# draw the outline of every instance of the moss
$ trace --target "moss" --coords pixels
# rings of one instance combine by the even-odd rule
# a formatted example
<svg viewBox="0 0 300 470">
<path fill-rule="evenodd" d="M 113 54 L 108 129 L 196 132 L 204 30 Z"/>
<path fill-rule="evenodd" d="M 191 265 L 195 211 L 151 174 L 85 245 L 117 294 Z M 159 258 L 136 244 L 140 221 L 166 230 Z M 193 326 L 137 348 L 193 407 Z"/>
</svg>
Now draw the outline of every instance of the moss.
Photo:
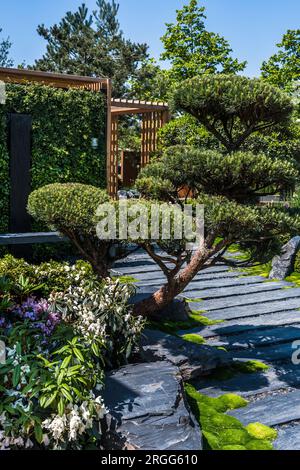
<svg viewBox="0 0 300 470">
<path fill-rule="evenodd" d="M 199 335 L 195 334 L 187 334 L 182 336 L 182 338 L 186 341 L 201 345 L 205 343 L 205 342 L 204 338 Z"/>
<path fill-rule="evenodd" d="M 268 278 L 271 270 L 272 269 L 272 265 L 270 261 L 269 263 L 265 264 L 255 264 L 252 266 L 245 268 L 242 269 L 242 271 L 246 273 L 247 276 L 251 275 L 254 276 L 260 276 Z"/>
<path fill-rule="evenodd" d="M 192 411 L 199 422 L 201 426 L 208 450 L 273 450 L 271 441 L 275 439 L 277 435 L 275 431 L 265 426 L 255 423 L 245 427 L 237 418 L 225 414 L 227 411 L 247 406 L 248 402 L 243 398 L 233 394 L 224 395 L 218 398 L 213 398 L 200 394 L 191 384 L 186 384 L 185 388 Z"/>
<path fill-rule="evenodd" d="M 151 329 L 160 330 L 170 334 L 175 334 L 179 331 L 191 330 L 198 327 L 202 327 L 214 325 L 224 321 L 213 321 L 204 316 L 205 311 L 193 311 L 190 315 L 188 320 L 184 322 L 174 322 L 170 321 L 158 322 L 152 322 L 154 321 L 148 323 L 148 327 Z"/>
<path fill-rule="evenodd" d="M 187 303 L 198 303 L 203 302 L 203 299 L 199 298 L 186 298 Z"/>
<path fill-rule="evenodd" d="M 291 274 L 292 275 L 288 277 L 287 276 L 286 281 L 291 282 L 295 285 L 295 286 L 300 287 L 300 273 L 296 272 L 295 272 Z"/>
<path fill-rule="evenodd" d="M 228 380 L 238 374 L 250 374 L 260 372 L 264 372 L 269 369 L 269 366 L 259 361 L 252 360 L 245 362 L 233 362 L 230 366 L 217 368 L 209 377 L 210 379 L 223 381 Z"/>
<path fill-rule="evenodd" d="M 117 276 L 112 278 L 114 280 L 118 280 L 123 284 L 133 284 L 138 283 L 141 281 L 131 276 Z"/>
<path fill-rule="evenodd" d="M 247 431 L 250 435 L 256 439 L 265 440 L 272 440 L 276 439 L 278 434 L 276 430 L 270 428 L 260 423 L 251 423 L 246 427 Z"/>
</svg>

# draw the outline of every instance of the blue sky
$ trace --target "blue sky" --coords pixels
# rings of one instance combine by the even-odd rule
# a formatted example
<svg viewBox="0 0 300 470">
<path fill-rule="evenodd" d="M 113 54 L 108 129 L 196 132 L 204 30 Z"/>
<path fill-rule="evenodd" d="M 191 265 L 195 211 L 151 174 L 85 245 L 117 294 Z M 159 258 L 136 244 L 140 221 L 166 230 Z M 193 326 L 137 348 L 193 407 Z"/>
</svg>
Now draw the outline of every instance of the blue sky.
<svg viewBox="0 0 300 470">
<path fill-rule="evenodd" d="M 275 46 L 287 29 L 293 29 L 300 28 L 300 0 L 200 0 L 199 3 L 207 7 L 207 26 L 209 30 L 222 34 L 230 42 L 235 54 L 239 59 L 248 61 L 248 67 L 246 73 L 251 76 L 258 75 L 261 63 L 274 52 Z M 0 0 L 1 10 L 0 25 L 3 29 L 3 34 L 9 35 L 13 43 L 12 54 L 16 64 L 25 61 L 28 65 L 41 56 L 45 48 L 44 42 L 36 33 L 37 24 L 44 23 L 48 26 L 59 20 L 67 10 L 74 10 L 82 2 L 78 0 Z M 160 38 L 165 29 L 164 23 L 175 19 L 175 11 L 189 0 L 119 0 L 120 6 L 120 17 L 122 28 L 127 36 L 136 41 L 147 42 L 150 46 L 150 53 L 158 59 L 161 50 Z M 85 0 L 88 7 L 94 8 L 96 0 Z"/>
</svg>

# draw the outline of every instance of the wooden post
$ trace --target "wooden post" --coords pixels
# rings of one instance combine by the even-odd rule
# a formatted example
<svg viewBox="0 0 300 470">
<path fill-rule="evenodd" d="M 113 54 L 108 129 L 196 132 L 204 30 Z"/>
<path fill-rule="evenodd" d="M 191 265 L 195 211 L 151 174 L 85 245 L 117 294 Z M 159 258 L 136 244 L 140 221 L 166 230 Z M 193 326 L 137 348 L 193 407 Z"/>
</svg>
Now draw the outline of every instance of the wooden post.
<svg viewBox="0 0 300 470">
<path fill-rule="evenodd" d="M 30 191 L 31 144 L 31 138 L 32 120 L 31 116 L 22 114 L 9 114 L 8 118 L 9 128 L 9 134 L 10 174 L 10 214 L 9 231 L 15 233 L 30 232 L 31 227 L 30 217 L 27 211 L 27 204 Z"/>
</svg>

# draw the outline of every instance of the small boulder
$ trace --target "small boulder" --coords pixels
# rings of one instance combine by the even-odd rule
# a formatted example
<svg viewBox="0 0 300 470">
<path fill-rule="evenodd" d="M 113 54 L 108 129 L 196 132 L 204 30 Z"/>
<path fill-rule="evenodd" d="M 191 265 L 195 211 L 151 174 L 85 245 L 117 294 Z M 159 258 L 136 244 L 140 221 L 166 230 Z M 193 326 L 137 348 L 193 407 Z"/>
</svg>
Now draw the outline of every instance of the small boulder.
<svg viewBox="0 0 300 470">
<path fill-rule="evenodd" d="M 280 255 L 274 257 L 272 264 L 272 269 L 269 278 L 272 279 L 277 279 L 282 280 L 289 276 L 294 270 L 294 266 L 296 255 L 300 248 L 300 235 L 291 239 L 287 244 L 282 247 Z"/>
</svg>

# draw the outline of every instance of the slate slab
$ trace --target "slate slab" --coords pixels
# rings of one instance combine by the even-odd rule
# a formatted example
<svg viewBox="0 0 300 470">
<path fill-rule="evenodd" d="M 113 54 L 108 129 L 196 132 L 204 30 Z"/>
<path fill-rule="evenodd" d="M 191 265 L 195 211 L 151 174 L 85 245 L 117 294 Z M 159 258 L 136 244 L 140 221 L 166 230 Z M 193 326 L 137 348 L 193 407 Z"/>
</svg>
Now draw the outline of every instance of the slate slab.
<svg viewBox="0 0 300 470">
<path fill-rule="evenodd" d="M 253 348 L 267 345 L 283 343 L 295 340 L 300 339 L 300 325 L 294 325 L 290 326 L 280 327 L 256 331 L 252 331 L 244 333 L 232 335 L 226 337 L 222 336 L 218 339 L 212 339 L 207 341 L 207 344 L 217 347 L 224 347 L 229 350 L 244 349 Z"/>
<path fill-rule="evenodd" d="M 179 368 L 185 381 L 198 377 L 211 371 L 223 365 L 228 365 L 231 361 L 229 354 L 224 351 L 205 345 L 200 345 L 186 341 L 173 335 L 169 335 L 160 331 L 150 330 L 145 330 L 142 337 L 141 344 L 142 349 L 141 352 L 143 360 L 151 362 L 154 361 L 168 361 Z"/>
<path fill-rule="evenodd" d="M 221 309 L 213 310 L 209 312 L 208 317 L 213 320 L 230 320 L 256 316 L 263 315 L 271 313 L 281 312 L 298 309 L 300 308 L 300 298 L 295 298 L 287 299 L 283 298 L 279 300 L 275 300 L 270 302 L 262 302 L 258 304 L 252 304 L 241 306 L 232 307 Z M 201 309 L 201 304 L 203 307 L 203 302 L 193 304 L 194 309 Z M 288 293 L 288 290 L 283 291 Z"/>
<path fill-rule="evenodd" d="M 287 363 L 285 364 L 271 366 L 267 371 L 250 374 L 238 374 L 227 380 L 205 379 L 198 379 L 195 383 L 195 387 L 203 394 L 213 397 L 217 397 L 223 394 L 232 393 L 247 397 L 251 397 L 262 394 L 268 394 L 277 390 L 290 389 L 295 389 L 300 387 L 300 367 L 292 364 Z"/>
<path fill-rule="evenodd" d="M 270 275 L 270 279 L 284 279 L 291 274 L 294 270 L 294 264 L 296 255 L 300 248 L 300 235 L 291 239 L 287 244 L 282 247 L 280 255 L 274 258 L 272 264 L 272 269 Z"/>
<path fill-rule="evenodd" d="M 192 415 L 185 400 L 180 372 L 178 368 L 167 362 L 128 365 L 107 375 L 104 397 L 106 405 L 109 409 L 109 415 L 106 420 L 106 425 L 108 429 L 106 444 L 111 451 L 113 441 L 115 448 L 146 450 L 202 450 L 202 438 L 200 429 Z"/>
<path fill-rule="evenodd" d="M 280 450 L 295 451 L 300 450 L 300 423 L 292 423 L 292 424 L 281 426 L 276 429 L 278 433 L 278 437 L 274 444 L 274 450 Z"/>
<path fill-rule="evenodd" d="M 300 310 L 292 310 L 290 311 L 285 311 L 250 317 L 235 319 L 206 327 L 199 327 L 191 330 L 188 332 L 195 334 L 199 334 L 205 338 L 212 338 L 214 337 L 246 332 L 246 331 L 250 332 L 253 330 L 257 331 L 263 329 L 274 326 L 298 324 L 300 323 Z M 188 333 L 185 331 L 180 331 L 178 334 L 182 335 Z"/>
<path fill-rule="evenodd" d="M 284 361 L 288 361 L 290 364 L 292 360 L 292 356 L 295 351 L 292 346 L 293 346 L 293 341 L 289 341 L 281 344 L 274 344 L 270 346 L 253 348 L 254 349 L 248 349 L 236 351 L 232 351 L 231 354 L 232 358 L 239 359 L 259 360 L 272 363 L 273 362 Z"/>
<path fill-rule="evenodd" d="M 256 304 L 260 304 L 268 302 L 272 302 L 277 300 L 281 300 L 298 299 L 299 305 L 300 308 L 300 288 L 283 289 L 279 289 L 274 291 L 268 291 L 269 288 L 266 283 L 266 290 L 267 291 L 253 294 L 248 294 L 246 291 L 244 295 L 241 294 L 237 296 L 225 297 L 220 299 L 216 299 L 206 300 L 201 303 L 202 308 L 207 311 L 214 310 L 222 308 L 223 309 L 231 307 L 249 305 L 250 307 Z"/>
<path fill-rule="evenodd" d="M 268 426 L 274 426 L 291 422 L 296 421 L 300 419 L 300 390 L 291 392 L 275 395 L 250 403 L 246 408 L 230 411 L 228 414 L 237 418 L 245 425 L 247 425 L 252 422 L 260 422 Z"/>
<path fill-rule="evenodd" d="M 288 286 L 292 287 L 294 285 L 291 283 L 286 283 L 282 282 L 267 282 L 248 285 L 237 285 L 225 287 L 221 284 L 219 287 L 206 289 L 202 287 L 200 282 L 196 285 L 192 291 L 187 293 L 186 290 L 183 295 L 190 298 L 199 298 L 207 300 L 212 299 L 217 299 L 226 297 L 237 296 L 242 296 L 264 292 L 268 292 L 278 290 Z"/>
</svg>

